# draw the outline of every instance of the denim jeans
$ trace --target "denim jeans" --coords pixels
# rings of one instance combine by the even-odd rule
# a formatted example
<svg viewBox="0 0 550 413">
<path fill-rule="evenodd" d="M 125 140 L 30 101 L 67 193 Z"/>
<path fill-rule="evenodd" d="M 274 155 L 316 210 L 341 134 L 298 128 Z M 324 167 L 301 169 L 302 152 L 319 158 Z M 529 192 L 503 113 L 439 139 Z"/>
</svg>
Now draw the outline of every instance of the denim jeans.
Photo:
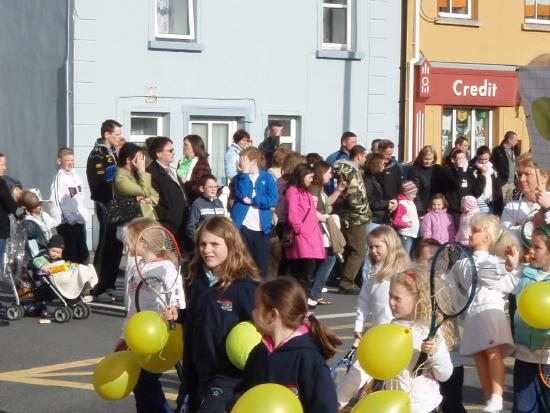
<svg viewBox="0 0 550 413">
<path fill-rule="evenodd" d="M 0 239 L 0 269 L 1 271 L 4 261 L 4 256 L 7 244 L 8 239 Z"/>
<path fill-rule="evenodd" d="M 409 236 L 401 235 L 399 235 L 402 242 L 403 248 L 408 253 L 406 254 L 410 256 L 410 254 L 414 240 L 414 238 Z"/>
<path fill-rule="evenodd" d="M 363 268 L 362 272 L 363 280 L 364 282 L 368 277 L 368 275 L 370 270 L 370 266 L 368 254 L 369 253 L 367 244 L 365 244 L 365 260 L 363 264 Z M 367 236 L 371 231 L 380 226 L 384 224 L 372 223 L 372 222 L 366 225 Z"/>
<path fill-rule="evenodd" d="M 310 293 L 310 298 L 314 300 L 318 300 L 322 295 L 322 290 L 336 262 L 336 257 L 328 253 L 329 248 L 325 248 L 327 255 L 325 260 L 320 263 L 317 267 L 314 273 L 313 277 L 314 281 Z"/>
<path fill-rule="evenodd" d="M 542 383 L 538 373 L 538 365 L 534 363 L 528 363 L 520 360 L 516 360 L 514 365 L 513 378 L 513 388 L 514 392 L 512 413 L 541 413 L 550 411 L 550 390 Z"/>
<path fill-rule="evenodd" d="M 139 413 L 173 413 L 173 409 L 170 408 L 163 392 L 160 380 L 161 374 L 152 373 L 142 369 L 140 375 L 138 382 L 134 390 L 134 395 L 136 403 L 136 411 Z"/>
</svg>

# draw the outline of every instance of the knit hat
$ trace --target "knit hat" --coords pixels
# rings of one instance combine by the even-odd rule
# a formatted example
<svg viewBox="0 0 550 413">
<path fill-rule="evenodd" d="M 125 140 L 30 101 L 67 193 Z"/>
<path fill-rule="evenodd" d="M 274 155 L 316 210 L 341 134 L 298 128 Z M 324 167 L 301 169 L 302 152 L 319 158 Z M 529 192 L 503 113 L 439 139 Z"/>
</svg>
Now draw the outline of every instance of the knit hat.
<svg viewBox="0 0 550 413">
<path fill-rule="evenodd" d="M 400 190 L 401 194 L 409 196 L 410 195 L 415 195 L 418 191 L 417 187 L 413 181 L 408 180 L 404 180 L 401 185 Z"/>
<path fill-rule="evenodd" d="M 464 196 L 461 200 L 461 208 L 463 211 L 470 212 L 474 211 L 478 209 L 478 204 L 476 198 L 470 195 L 466 196 Z"/>
<path fill-rule="evenodd" d="M 56 248 L 64 249 L 64 240 L 62 236 L 57 234 L 52 236 L 47 245 L 47 249 Z"/>
</svg>

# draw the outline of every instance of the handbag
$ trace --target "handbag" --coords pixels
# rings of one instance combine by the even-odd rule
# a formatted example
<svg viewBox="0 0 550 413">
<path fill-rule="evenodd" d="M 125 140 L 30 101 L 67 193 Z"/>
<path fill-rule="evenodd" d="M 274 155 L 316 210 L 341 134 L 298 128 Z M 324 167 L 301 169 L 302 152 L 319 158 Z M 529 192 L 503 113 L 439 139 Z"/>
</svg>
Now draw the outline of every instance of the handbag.
<svg viewBox="0 0 550 413">
<path fill-rule="evenodd" d="M 113 225 L 121 225 L 135 218 L 144 216 L 143 215 L 141 207 L 136 197 L 128 197 L 117 199 L 114 190 L 114 185 L 112 186 L 113 199 L 108 204 L 106 212 L 106 223 Z"/>
<path fill-rule="evenodd" d="M 280 240 L 281 246 L 283 248 L 291 248 L 294 246 L 294 242 L 295 232 L 291 224 L 287 222 L 279 222 L 276 226 L 276 232 Z M 311 209 L 311 204 L 307 211 L 302 220 L 302 224 L 304 223 Z"/>
</svg>

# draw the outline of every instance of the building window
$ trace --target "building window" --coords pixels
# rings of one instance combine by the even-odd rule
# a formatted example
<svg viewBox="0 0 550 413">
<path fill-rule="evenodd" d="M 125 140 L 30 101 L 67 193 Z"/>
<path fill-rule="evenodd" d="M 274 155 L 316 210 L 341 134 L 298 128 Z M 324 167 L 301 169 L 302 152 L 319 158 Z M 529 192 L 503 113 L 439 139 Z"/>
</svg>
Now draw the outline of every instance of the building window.
<svg viewBox="0 0 550 413">
<path fill-rule="evenodd" d="M 190 40 L 195 40 L 195 13 L 194 0 L 155 0 L 155 38 L 159 39 Z"/>
<path fill-rule="evenodd" d="M 217 177 L 219 184 L 224 185 L 228 182 L 225 175 L 224 157 L 228 147 L 232 141 L 232 137 L 238 127 L 238 119 L 226 118 L 212 118 L 206 117 L 194 116 L 190 118 L 189 126 L 191 134 L 195 134 L 201 136 L 205 143 L 206 149 L 209 154 L 209 161 L 213 175 Z"/>
<path fill-rule="evenodd" d="M 528 23 L 537 23 L 550 24 L 550 0 L 525 0 L 525 21 Z"/>
<path fill-rule="evenodd" d="M 323 48 L 335 50 L 351 50 L 352 24 L 351 13 L 352 11 L 351 0 L 323 0 Z"/>
<path fill-rule="evenodd" d="M 144 143 L 147 138 L 154 136 L 163 136 L 168 135 L 167 127 L 168 123 L 167 119 L 168 115 L 164 113 L 155 113 L 133 112 L 131 113 L 130 132 L 129 141 L 137 143 Z"/>
<path fill-rule="evenodd" d="M 466 137 L 470 143 L 470 151 L 469 158 L 473 157 L 477 149 L 481 146 L 492 146 L 492 110 L 485 108 L 444 108 L 442 119 L 442 138 L 441 147 L 443 156 L 448 155 L 454 146 L 454 142 L 457 137 L 462 136 Z"/>
<path fill-rule="evenodd" d="M 283 126 L 283 134 L 280 139 L 280 145 L 285 146 L 294 151 L 299 151 L 300 147 L 301 116 L 270 115 L 268 118 L 268 125 L 272 122 L 277 121 Z"/>
<path fill-rule="evenodd" d="M 438 0 L 438 12 L 439 16 L 444 17 L 462 18 L 466 18 L 471 19 L 471 13 L 472 9 L 471 2 L 473 0 Z"/>
</svg>

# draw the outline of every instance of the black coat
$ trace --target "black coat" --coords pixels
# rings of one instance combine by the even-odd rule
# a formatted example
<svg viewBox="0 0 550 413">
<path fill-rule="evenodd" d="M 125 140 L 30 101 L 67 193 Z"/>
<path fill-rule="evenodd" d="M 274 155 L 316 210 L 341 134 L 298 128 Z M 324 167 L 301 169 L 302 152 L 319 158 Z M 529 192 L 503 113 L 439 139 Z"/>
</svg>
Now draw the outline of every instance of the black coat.
<svg viewBox="0 0 550 413">
<path fill-rule="evenodd" d="M 5 181 L 0 176 L 0 239 L 5 239 L 10 237 L 10 224 L 9 215 L 15 213 L 17 209 L 17 205 L 12 196 L 9 188 Z"/>
<path fill-rule="evenodd" d="M 148 166 L 147 171 L 151 174 L 152 186 L 159 194 L 159 201 L 155 209 L 159 222 L 176 235 L 183 229 L 184 222 L 187 216 L 188 206 L 185 193 L 182 187 L 172 179 L 163 167 L 155 161 Z"/>
<path fill-rule="evenodd" d="M 460 204 L 463 197 L 468 195 L 472 195 L 466 171 L 462 168 L 455 168 L 452 164 L 443 168 L 443 172 L 441 184 L 443 188 L 442 192 L 445 196 L 449 204 L 448 208 L 449 212 L 460 213 L 461 209 Z"/>
<path fill-rule="evenodd" d="M 388 201 L 396 198 L 400 191 L 401 184 L 403 180 L 403 176 L 401 168 L 399 164 L 393 158 L 381 174 L 378 175 L 377 178 L 383 190 L 384 195 L 383 199 Z"/>
<path fill-rule="evenodd" d="M 429 201 L 432 196 L 437 193 L 445 193 L 446 191 L 447 178 L 444 169 L 441 165 L 435 164 L 431 167 L 427 168 L 420 165 L 414 164 L 411 168 L 408 175 L 408 179 L 414 182 L 418 189 L 417 198 L 416 196 L 415 203 L 419 217 L 430 209 Z"/>
<path fill-rule="evenodd" d="M 508 157 L 505 149 L 502 144 L 493 149 L 490 160 L 494 168 L 498 173 L 501 180 L 502 184 L 505 184 L 508 180 L 510 172 L 509 170 Z M 520 152 L 519 146 L 517 144 L 513 149 L 514 156 L 514 160 L 519 156 Z"/>
<path fill-rule="evenodd" d="M 476 166 L 473 163 L 468 169 L 467 174 L 468 184 L 471 190 L 471 194 L 477 199 L 483 194 L 486 182 L 486 178 Z M 501 215 L 504 207 L 503 197 L 501 188 L 502 184 L 501 180 L 496 171 L 492 175 L 492 192 L 493 202 L 488 203 L 496 215 Z"/>
<path fill-rule="evenodd" d="M 376 176 L 366 172 L 363 177 L 367 193 L 368 202 L 372 213 L 372 223 L 381 224 L 389 224 L 390 220 L 388 208 L 389 202 L 383 199 L 384 195 L 383 190 Z"/>
</svg>

